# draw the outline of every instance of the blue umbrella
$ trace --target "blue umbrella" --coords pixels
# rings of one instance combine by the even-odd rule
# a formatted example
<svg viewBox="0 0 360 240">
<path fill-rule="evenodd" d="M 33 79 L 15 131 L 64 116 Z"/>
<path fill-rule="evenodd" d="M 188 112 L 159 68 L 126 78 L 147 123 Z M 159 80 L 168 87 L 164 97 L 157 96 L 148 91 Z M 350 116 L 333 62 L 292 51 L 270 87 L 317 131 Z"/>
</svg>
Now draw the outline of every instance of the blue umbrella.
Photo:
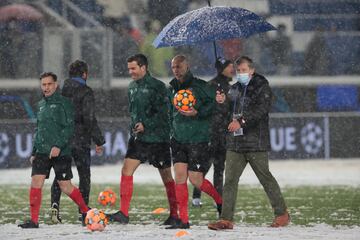
<svg viewBox="0 0 360 240">
<path fill-rule="evenodd" d="M 195 10 L 186 13 L 178 16 L 166 25 L 156 38 L 152 44 L 157 48 L 175 46 L 190 45 L 221 40 L 239 38 L 245 38 L 254 34 L 272 30 L 276 30 L 276 28 L 259 16 L 252 12 L 241 8 L 217 6 L 215 7 L 205 7 Z"/>
</svg>

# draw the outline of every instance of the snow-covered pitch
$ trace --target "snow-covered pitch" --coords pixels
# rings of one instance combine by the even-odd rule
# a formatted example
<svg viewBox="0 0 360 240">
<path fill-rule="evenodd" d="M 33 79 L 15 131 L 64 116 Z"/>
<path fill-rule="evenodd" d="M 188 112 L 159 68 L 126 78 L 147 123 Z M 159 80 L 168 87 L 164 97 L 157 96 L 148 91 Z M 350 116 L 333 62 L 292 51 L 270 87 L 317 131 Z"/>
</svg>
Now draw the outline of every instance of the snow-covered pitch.
<svg viewBox="0 0 360 240">
<path fill-rule="evenodd" d="M 283 228 L 275 229 L 264 226 L 255 226 L 243 224 L 237 224 L 233 230 L 217 232 L 208 230 L 206 226 L 192 226 L 183 237 L 177 237 L 176 234 L 179 230 L 167 230 L 163 227 L 152 224 L 148 225 L 122 225 L 112 224 L 107 226 L 104 232 L 90 232 L 85 228 L 78 225 L 62 224 L 64 225 L 48 225 L 42 224 L 39 229 L 20 229 L 14 224 L 5 224 L 0 226 L 0 239 L 37 239 L 113 239 L 132 240 L 149 239 L 242 239 L 338 239 L 344 240 L 351 239 L 360 239 L 360 226 L 353 226 L 349 227 L 345 226 L 334 227 L 324 224 L 318 224 L 308 227 L 292 225 Z M 270 168 L 273 174 L 276 178 L 281 186 L 293 186 L 308 185 L 306 186 L 345 185 L 355 187 L 360 187 L 360 159 L 336 159 L 334 160 L 309 160 L 275 161 L 270 161 Z M 92 167 L 92 183 L 119 183 L 120 178 L 121 164 L 116 165 L 98 166 Z M 9 170 L 0 170 L 0 184 L 29 184 L 31 169 L 11 169 Z M 161 183 L 160 177 L 156 169 L 147 165 L 142 165 L 135 174 L 134 179 L 134 183 Z M 239 184 L 259 185 L 258 181 L 255 176 L 250 167 L 246 167 Z M 76 184 L 77 180 L 75 177 L 74 181 Z M 211 176 L 212 172 L 208 174 Z"/>
</svg>

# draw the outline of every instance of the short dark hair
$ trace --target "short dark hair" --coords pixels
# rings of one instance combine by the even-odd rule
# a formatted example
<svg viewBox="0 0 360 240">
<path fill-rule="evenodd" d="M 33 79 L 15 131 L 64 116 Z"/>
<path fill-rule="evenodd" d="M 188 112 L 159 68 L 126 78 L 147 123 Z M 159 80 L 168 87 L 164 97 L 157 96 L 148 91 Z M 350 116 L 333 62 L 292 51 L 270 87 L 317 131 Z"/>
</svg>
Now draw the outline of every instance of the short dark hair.
<svg viewBox="0 0 360 240">
<path fill-rule="evenodd" d="M 238 58 L 235 61 L 235 65 L 237 66 L 243 63 L 247 63 L 249 67 L 249 68 L 254 69 L 255 67 L 253 60 L 250 57 L 246 56 L 242 56 Z"/>
<path fill-rule="evenodd" d="M 85 73 L 88 73 L 88 66 L 86 62 L 81 60 L 77 60 L 70 64 L 69 69 L 69 77 L 83 77 L 81 76 Z"/>
<path fill-rule="evenodd" d="M 142 66 L 146 66 L 147 69 L 148 67 L 148 61 L 146 56 L 142 54 L 137 54 L 133 55 L 127 58 L 127 62 L 129 63 L 134 61 L 138 62 L 137 63 L 140 67 Z"/>
<path fill-rule="evenodd" d="M 46 77 L 52 77 L 55 82 L 57 81 L 57 75 L 55 73 L 51 72 L 45 72 L 41 74 L 40 75 L 40 80 L 41 80 Z"/>
</svg>

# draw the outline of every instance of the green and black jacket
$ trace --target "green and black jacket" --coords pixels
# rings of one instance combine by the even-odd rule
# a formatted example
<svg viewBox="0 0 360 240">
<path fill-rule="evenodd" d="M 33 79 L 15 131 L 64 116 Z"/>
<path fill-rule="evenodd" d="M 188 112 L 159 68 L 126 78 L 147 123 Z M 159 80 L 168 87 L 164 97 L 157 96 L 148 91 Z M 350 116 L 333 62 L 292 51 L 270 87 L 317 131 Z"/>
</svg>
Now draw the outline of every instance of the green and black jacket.
<svg viewBox="0 0 360 240">
<path fill-rule="evenodd" d="M 137 134 L 136 139 L 150 143 L 169 142 L 170 138 L 169 109 L 169 100 L 166 87 L 164 83 L 157 79 L 152 77 L 148 72 L 142 79 L 132 81 L 129 85 L 128 91 L 129 111 L 131 119 L 130 124 L 130 133 L 135 137 L 133 130 L 136 123 L 141 122 L 144 126 L 144 132 Z"/>
<path fill-rule="evenodd" d="M 60 156 L 70 155 L 71 151 L 70 141 L 74 130 L 74 110 L 71 101 L 61 95 L 57 90 L 54 94 L 48 97 L 44 97 L 38 104 L 37 117 L 37 123 L 36 130 L 34 138 L 34 143 L 32 155 L 35 155 L 36 153 L 49 155 L 52 147 L 57 147 L 61 149 Z"/>
<path fill-rule="evenodd" d="M 182 89 L 190 89 L 196 99 L 196 102 L 194 108 L 198 111 L 197 115 L 191 117 L 182 115 L 172 104 L 171 107 L 171 114 L 172 138 L 181 143 L 201 143 L 210 141 L 210 125 L 212 117 L 212 112 L 215 106 L 215 91 L 209 86 L 207 82 L 193 76 L 191 72 L 188 72 L 185 77 L 185 81 L 182 83 L 175 78 L 171 80 L 169 91 L 171 102 L 177 92 Z"/>
</svg>

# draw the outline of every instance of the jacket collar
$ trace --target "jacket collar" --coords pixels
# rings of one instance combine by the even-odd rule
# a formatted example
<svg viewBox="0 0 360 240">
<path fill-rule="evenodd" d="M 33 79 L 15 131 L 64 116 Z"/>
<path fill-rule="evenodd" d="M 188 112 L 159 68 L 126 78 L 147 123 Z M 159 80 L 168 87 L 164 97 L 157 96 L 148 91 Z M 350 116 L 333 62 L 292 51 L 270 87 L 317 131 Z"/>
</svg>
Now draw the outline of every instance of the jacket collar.
<svg viewBox="0 0 360 240">
<path fill-rule="evenodd" d="M 71 80 L 79 83 L 82 85 L 86 85 L 86 80 L 80 77 L 72 77 Z"/>
<path fill-rule="evenodd" d="M 216 76 L 216 79 L 215 77 L 216 82 L 223 84 L 225 84 L 225 85 L 232 81 L 232 78 L 227 77 L 224 75 L 220 73 Z"/>
<path fill-rule="evenodd" d="M 55 100 L 59 98 L 60 94 L 60 92 L 58 88 L 51 96 L 46 97 L 44 96 L 45 101 L 49 102 L 50 100 L 50 102 Z"/>
<path fill-rule="evenodd" d="M 261 75 L 260 75 L 255 72 L 249 82 L 247 86 L 246 87 L 249 90 L 253 89 L 255 87 L 259 84 L 259 78 L 261 78 Z M 246 85 L 239 84 L 241 83 L 237 82 L 232 86 L 234 86 L 240 89 L 245 88 L 245 86 Z"/>
<path fill-rule="evenodd" d="M 174 78 L 171 80 L 170 85 L 174 87 L 173 88 L 177 90 L 181 89 L 185 89 L 190 87 L 194 78 L 194 77 L 190 70 L 185 74 L 184 79 L 183 83 L 182 81 L 181 83 L 178 79 Z"/>
<path fill-rule="evenodd" d="M 143 83 L 147 81 L 151 78 L 151 75 L 148 71 L 144 76 L 143 78 L 136 80 L 135 79 L 135 83 L 139 84 Z"/>
</svg>

